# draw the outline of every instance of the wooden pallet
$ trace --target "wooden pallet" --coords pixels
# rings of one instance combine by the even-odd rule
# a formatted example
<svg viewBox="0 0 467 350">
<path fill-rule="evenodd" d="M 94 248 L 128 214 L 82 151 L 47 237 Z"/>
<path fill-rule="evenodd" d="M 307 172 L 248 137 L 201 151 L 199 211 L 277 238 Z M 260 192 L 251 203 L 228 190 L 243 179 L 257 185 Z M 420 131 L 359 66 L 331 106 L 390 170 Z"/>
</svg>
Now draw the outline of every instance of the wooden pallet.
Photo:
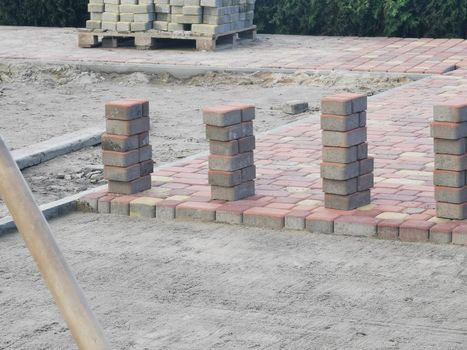
<svg viewBox="0 0 467 350">
<path fill-rule="evenodd" d="M 240 40 L 255 40 L 257 33 L 256 26 L 252 26 L 241 30 L 223 33 L 216 35 L 207 35 L 197 34 L 190 32 L 169 32 L 154 30 L 133 33 L 127 32 L 93 31 L 83 29 L 79 31 L 79 47 L 84 48 L 104 47 L 108 48 L 125 47 L 134 47 L 145 50 L 152 49 L 172 47 L 189 47 L 198 50 L 214 51 L 218 48 L 222 48 L 235 47 Z"/>
</svg>

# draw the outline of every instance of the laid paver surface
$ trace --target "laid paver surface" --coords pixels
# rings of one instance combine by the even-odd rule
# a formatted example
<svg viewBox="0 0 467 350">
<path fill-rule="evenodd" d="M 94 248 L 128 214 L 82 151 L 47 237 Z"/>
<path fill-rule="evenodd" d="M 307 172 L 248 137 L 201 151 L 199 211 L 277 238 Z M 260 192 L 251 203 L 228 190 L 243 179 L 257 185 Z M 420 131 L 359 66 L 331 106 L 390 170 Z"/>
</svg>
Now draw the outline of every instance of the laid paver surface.
<svg viewBox="0 0 467 350">
<path fill-rule="evenodd" d="M 194 52 L 190 50 L 162 50 L 142 51 L 131 49 L 80 49 L 77 45 L 77 29 L 65 28 L 7 27 L 3 25 L 0 29 L 0 59 L 11 59 L 39 60 L 48 62 L 59 61 L 111 62 L 118 63 L 179 65 L 205 67 L 230 68 L 281 68 L 315 70 L 349 70 L 358 71 L 428 73 L 441 73 L 458 68 L 467 68 L 467 41 L 460 39 L 420 39 L 339 37 L 260 35 L 256 43 L 241 45 L 238 49 L 215 52 Z"/>
<path fill-rule="evenodd" d="M 382 220 L 400 220 L 426 231 L 426 240 L 431 227 L 446 221 L 436 217 L 432 175 L 433 169 L 433 141 L 430 135 L 430 121 L 434 104 L 458 97 L 467 98 L 467 79 L 455 76 L 432 76 L 369 98 L 368 127 L 369 152 L 375 159 L 375 187 L 372 191 L 372 205 L 349 212 L 323 209 L 323 194 L 320 176 L 321 134 L 318 116 L 314 116 L 306 121 L 259 136 L 255 156 L 258 170 L 257 193 L 254 197 L 228 204 L 210 200 L 210 189 L 207 179 L 207 157 L 201 157 L 176 166 L 156 171 L 153 177 L 153 189 L 138 195 L 165 199 L 169 202 L 160 202 L 155 206 L 174 208 L 184 203 L 183 208 L 190 207 L 195 211 L 228 212 L 238 215 L 260 215 L 271 221 L 279 216 L 282 220 L 279 226 L 287 225 L 288 217 L 304 219 L 314 213 L 320 218 L 328 218 L 330 214 L 333 221 L 343 216 L 358 216 L 352 222 L 376 227 Z M 210 202 L 217 205 L 206 208 L 203 202 Z M 125 199 L 129 203 L 135 198 L 130 196 Z M 458 226 L 464 221 L 454 221 Z"/>
</svg>

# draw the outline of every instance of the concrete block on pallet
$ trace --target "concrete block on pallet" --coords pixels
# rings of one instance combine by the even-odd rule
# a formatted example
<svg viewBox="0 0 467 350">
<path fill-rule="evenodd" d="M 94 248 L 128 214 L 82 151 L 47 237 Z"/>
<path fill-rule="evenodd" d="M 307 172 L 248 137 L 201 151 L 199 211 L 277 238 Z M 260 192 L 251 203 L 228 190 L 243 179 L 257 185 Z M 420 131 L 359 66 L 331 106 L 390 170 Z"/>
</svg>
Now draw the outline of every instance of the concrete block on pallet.
<svg viewBox="0 0 467 350">
<path fill-rule="evenodd" d="M 364 142 L 366 142 L 367 138 L 367 128 L 358 128 L 346 132 L 330 131 L 324 130 L 322 134 L 322 141 L 324 146 L 339 147 L 349 147 L 358 145 Z"/>
<path fill-rule="evenodd" d="M 359 176 L 359 163 L 355 162 L 346 164 L 338 163 L 334 163 L 322 162 L 321 165 L 321 177 L 325 179 L 338 180 L 349 180 L 347 179 L 355 178 Z"/>
<path fill-rule="evenodd" d="M 325 206 L 326 208 L 342 210 L 352 210 L 367 205 L 371 203 L 371 194 L 369 190 L 365 191 L 359 192 L 346 196 L 337 195 L 333 194 L 329 194 L 325 193 Z"/>
<path fill-rule="evenodd" d="M 255 185 L 254 181 L 249 181 L 233 187 L 211 186 L 211 198 L 213 199 L 231 201 L 235 201 L 249 197 L 253 196 L 255 193 Z"/>
</svg>

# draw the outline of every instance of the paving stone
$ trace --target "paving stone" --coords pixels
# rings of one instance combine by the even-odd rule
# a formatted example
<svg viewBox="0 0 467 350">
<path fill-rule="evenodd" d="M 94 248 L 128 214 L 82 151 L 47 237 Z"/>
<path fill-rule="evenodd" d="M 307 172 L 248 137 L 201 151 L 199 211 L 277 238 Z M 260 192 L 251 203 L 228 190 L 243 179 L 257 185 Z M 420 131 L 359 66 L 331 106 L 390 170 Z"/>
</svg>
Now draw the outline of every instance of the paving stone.
<svg viewBox="0 0 467 350">
<path fill-rule="evenodd" d="M 131 181 L 136 179 L 140 177 L 141 173 L 141 168 L 140 164 L 136 164 L 126 167 L 104 166 L 104 177 L 106 180 L 121 181 Z"/>
<path fill-rule="evenodd" d="M 461 220 L 467 218 L 467 203 L 459 204 L 447 203 L 443 203 L 440 202 L 436 203 L 436 213 L 438 217 L 452 219 L 457 219 Z"/>
<path fill-rule="evenodd" d="M 256 141 L 255 136 L 247 136 L 249 137 L 245 137 L 238 140 L 238 144 L 239 150 L 240 153 L 244 153 L 252 151 L 256 148 Z"/>
<path fill-rule="evenodd" d="M 276 229 L 280 229 L 284 228 L 285 224 L 285 217 L 289 211 L 280 209 L 259 207 L 255 207 L 247 210 L 243 213 L 243 222 L 245 225 L 265 228 Z"/>
<path fill-rule="evenodd" d="M 207 222 L 211 222 L 216 220 L 216 210 L 223 205 L 221 204 L 208 203 L 196 202 L 184 202 L 186 203 L 179 204 L 176 208 L 176 218 L 184 220 L 194 220 Z"/>
<path fill-rule="evenodd" d="M 358 181 L 356 177 L 348 180 L 334 180 L 323 178 L 323 191 L 326 193 L 341 195 L 349 195 L 357 192 L 357 185 Z"/>
<path fill-rule="evenodd" d="M 295 115 L 303 113 L 307 111 L 309 107 L 308 102 L 304 101 L 295 100 L 293 101 L 289 101 L 283 105 L 282 109 L 284 113 L 292 115 Z"/>
<path fill-rule="evenodd" d="M 363 95 L 347 93 L 333 96 L 324 97 L 321 101 L 321 112 L 324 114 L 347 115 L 354 113 L 362 112 L 367 109 L 367 97 Z"/>
<path fill-rule="evenodd" d="M 242 182 L 247 182 L 256 179 L 256 166 L 251 166 L 241 169 L 241 172 Z"/>
<path fill-rule="evenodd" d="M 103 151 L 103 155 L 102 157 L 104 166 L 123 167 L 128 167 L 139 163 L 139 149 L 137 149 L 126 152 Z"/>
<path fill-rule="evenodd" d="M 409 214 L 396 212 L 384 212 L 375 217 L 377 218 L 375 219 L 386 220 L 403 220 L 408 218 L 409 216 Z"/>
<path fill-rule="evenodd" d="M 438 104 L 434 106 L 433 110 L 434 120 L 442 122 L 452 122 L 456 123 L 463 122 L 467 122 L 467 105 L 466 101 L 458 101 L 454 102 L 447 102 L 442 104 Z"/>
<path fill-rule="evenodd" d="M 152 160 L 146 160 L 148 161 L 144 161 L 139 164 L 140 166 L 140 176 L 144 176 L 152 174 L 154 171 L 154 161 Z"/>
<path fill-rule="evenodd" d="M 467 136 L 467 122 L 460 123 L 440 122 L 432 122 L 431 127 L 431 131 L 432 137 L 441 139 L 456 140 L 463 138 Z"/>
<path fill-rule="evenodd" d="M 227 187 L 232 187 L 238 185 L 242 183 L 242 170 L 239 170 L 231 172 L 215 170 L 208 170 L 208 181 L 209 185 Z"/>
<path fill-rule="evenodd" d="M 435 154 L 435 169 L 441 170 L 462 171 L 467 170 L 467 154 L 461 155 L 438 154 Z"/>
<path fill-rule="evenodd" d="M 216 211 L 216 222 L 231 224 L 235 224 L 239 225 L 243 223 L 243 212 L 246 210 L 251 208 L 255 206 L 254 204 L 249 202 L 245 203 L 239 203 L 244 201 L 238 202 L 232 202 L 226 203 L 220 207 Z"/>
<path fill-rule="evenodd" d="M 241 109 L 242 115 L 242 120 L 243 122 L 255 120 L 255 109 L 256 111 L 255 105 L 251 104 L 235 102 L 231 102 L 233 103 L 228 103 L 227 105 L 236 107 L 240 109 Z"/>
<path fill-rule="evenodd" d="M 253 152 L 247 152 L 232 156 L 210 155 L 209 158 L 209 167 L 211 170 L 230 171 L 234 171 L 238 170 L 254 165 L 254 157 Z"/>
<path fill-rule="evenodd" d="M 138 140 L 139 146 L 140 148 L 145 146 L 149 145 L 150 141 L 149 132 L 147 131 L 142 133 L 141 133 L 136 136 L 138 136 Z"/>
<path fill-rule="evenodd" d="M 226 141 L 227 142 L 211 140 L 209 142 L 210 148 L 210 152 L 211 154 L 220 155 L 227 155 L 231 156 L 236 155 L 239 153 L 239 142 L 238 140 Z"/>
<path fill-rule="evenodd" d="M 97 213 L 98 211 L 98 200 L 102 197 L 106 196 L 108 194 L 105 192 L 97 192 L 95 193 L 91 193 L 84 196 L 78 200 L 77 209 L 80 212 L 90 212 Z"/>
<path fill-rule="evenodd" d="M 450 203 L 461 204 L 467 201 L 467 186 L 457 188 L 453 187 L 449 187 L 435 186 L 435 199 L 440 202 L 446 203 Z"/>
<path fill-rule="evenodd" d="M 294 209 L 287 214 L 285 218 L 285 228 L 291 230 L 304 230 L 306 227 L 306 219 L 310 214 L 311 216 L 311 211 L 309 210 L 298 210 Z"/>
<path fill-rule="evenodd" d="M 397 240 L 399 237 L 399 233 L 400 227 L 401 225 L 404 221 L 400 219 L 382 219 L 382 220 L 378 222 L 377 232 L 377 236 L 379 239 L 390 240 Z"/>
<path fill-rule="evenodd" d="M 360 143 L 362 144 L 357 145 L 357 156 L 358 160 L 362 160 L 368 158 L 368 143 L 366 142 Z"/>
<path fill-rule="evenodd" d="M 357 192 L 353 194 L 347 196 L 343 196 L 325 193 L 325 206 L 326 208 L 342 210 L 351 210 L 367 205 L 371 203 L 371 196 L 370 191 L 365 191 L 361 192 Z"/>
<path fill-rule="evenodd" d="M 143 104 L 135 100 L 125 100 L 123 101 L 114 101 L 106 103 L 105 108 L 105 114 L 106 118 L 112 119 L 123 120 L 130 120 L 137 119 L 143 117 Z"/>
<path fill-rule="evenodd" d="M 211 186 L 211 198 L 217 200 L 234 201 L 250 197 L 255 194 L 255 185 L 254 181 L 248 181 L 250 182 L 245 182 L 233 187 Z"/>
<path fill-rule="evenodd" d="M 322 155 L 322 159 L 324 162 L 337 163 L 346 163 L 344 164 L 355 162 L 358 160 L 358 146 L 348 148 L 344 147 L 323 147 Z"/>
<path fill-rule="evenodd" d="M 221 141 L 230 141 L 245 137 L 245 133 L 244 128 L 241 124 L 236 124 L 231 126 L 225 127 L 219 127 L 208 125 L 206 125 L 206 137 L 208 140 Z"/>
<path fill-rule="evenodd" d="M 112 200 L 110 204 L 111 206 L 110 212 L 115 215 L 129 216 L 130 204 L 130 202 L 136 199 L 136 197 L 128 196 L 119 196 Z"/>
<path fill-rule="evenodd" d="M 359 175 L 359 163 L 357 162 L 345 164 L 337 163 L 332 163 L 323 162 L 321 165 L 321 177 L 325 179 L 336 180 L 346 180 L 358 177 Z"/>
<path fill-rule="evenodd" d="M 106 127 L 107 133 L 111 134 L 127 136 L 135 135 L 143 133 L 150 129 L 150 121 L 148 117 L 144 117 L 135 119 L 128 121 L 122 120 L 106 119 Z"/>
<path fill-rule="evenodd" d="M 334 225 L 334 233 L 342 235 L 363 236 L 371 237 L 376 236 L 377 232 L 377 225 L 379 220 L 374 218 L 363 216 L 352 216 L 343 216 L 335 220 Z"/>
<path fill-rule="evenodd" d="M 434 185 L 438 186 L 457 187 L 462 187 L 466 185 L 466 171 L 456 171 L 438 170 L 434 170 L 433 177 L 434 181 Z"/>
<path fill-rule="evenodd" d="M 452 235 L 452 242 L 453 244 L 462 245 L 467 245 L 467 224 L 461 224 L 453 230 Z"/>
<path fill-rule="evenodd" d="M 139 148 L 139 140 L 137 135 L 129 136 L 115 135 L 104 133 L 101 140 L 102 144 L 102 147 L 104 150 L 120 152 L 125 152 Z"/>
<path fill-rule="evenodd" d="M 171 220 L 175 219 L 176 215 L 176 208 L 180 203 L 181 205 L 182 201 L 176 200 L 165 200 L 158 202 L 156 205 L 156 218 L 162 220 Z"/>
<path fill-rule="evenodd" d="M 435 224 L 432 228 L 431 226 L 429 238 L 431 242 L 438 243 L 443 243 L 447 244 L 452 242 L 452 231 L 459 225 L 456 223 L 450 223 L 452 222 L 447 223 Z"/>
<path fill-rule="evenodd" d="M 362 175 L 368 174 L 374 171 L 374 161 L 373 157 L 368 157 L 368 158 L 360 160 L 359 163 L 359 174 Z"/>
<path fill-rule="evenodd" d="M 208 107 L 203 110 L 203 120 L 205 124 L 215 126 L 222 127 L 229 126 L 241 123 L 242 119 L 242 111 L 238 107 L 224 105 L 220 106 Z"/>
<path fill-rule="evenodd" d="M 143 217 L 152 218 L 156 217 L 156 205 L 163 200 L 160 198 L 144 197 L 140 197 L 130 202 L 130 213 L 129 213 L 131 217 Z"/>
<path fill-rule="evenodd" d="M 139 162 L 144 162 L 152 159 L 152 146 L 150 145 L 146 145 L 148 146 L 140 147 L 139 150 Z"/>
<path fill-rule="evenodd" d="M 434 152 L 440 154 L 464 155 L 467 151 L 467 143 L 465 138 L 454 140 L 441 139 L 435 138 L 434 141 Z"/>
<path fill-rule="evenodd" d="M 349 147 L 353 146 L 358 145 L 366 141 L 367 137 L 367 132 L 366 128 L 358 128 L 346 132 L 328 131 L 323 131 L 322 136 L 322 141 L 324 146 L 339 147 Z"/>
<path fill-rule="evenodd" d="M 141 177 L 137 179 L 130 182 L 109 181 L 109 192 L 112 193 L 124 194 L 128 195 L 133 194 L 147 190 L 151 188 L 151 176 L 149 175 L 147 176 Z"/>
<path fill-rule="evenodd" d="M 362 175 L 357 178 L 357 190 L 360 192 L 368 190 L 374 187 L 374 177 L 373 173 L 367 173 L 369 174 Z"/>
<path fill-rule="evenodd" d="M 431 222 L 426 221 L 414 220 L 408 220 L 401 224 L 399 236 L 401 241 L 410 242 L 417 242 L 428 241 L 429 237 L 429 231 L 435 224 Z"/>
<path fill-rule="evenodd" d="M 109 194 L 104 196 L 103 196 L 98 199 L 98 212 L 101 214 L 110 214 L 111 212 L 111 201 L 117 197 L 117 196 L 113 194 Z"/>
<path fill-rule="evenodd" d="M 311 232 L 316 233 L 321 233 L 330 234 L 334 233 L 334 221 L 342 215 L 334 212 L 324 212 L 319 212 L 313 213 L 306 218 L 306 229 Z"/>
<path fill-rule="evenodd" d="M 344 132 L 352 130 L 360 127 L 360 114 L 353 114 L 348 116 L 344 116 L 323 114 L 320 119 L 321 121 L 321 127 L 323 130 Z"/>
</svg>

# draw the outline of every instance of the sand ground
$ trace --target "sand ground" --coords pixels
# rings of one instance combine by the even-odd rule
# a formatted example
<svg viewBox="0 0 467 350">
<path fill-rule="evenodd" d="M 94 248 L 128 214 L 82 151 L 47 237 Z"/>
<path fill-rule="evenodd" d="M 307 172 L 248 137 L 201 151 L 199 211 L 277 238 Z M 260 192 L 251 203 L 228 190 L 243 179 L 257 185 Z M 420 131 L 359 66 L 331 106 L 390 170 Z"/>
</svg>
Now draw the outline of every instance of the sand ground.
<svg viewBox="0 0 467 350">
<path fill-rule="evenodd" d="M 115 349 L 412 349 L 464 349 L 467 342 L 467 310 L 464 303 L 467 290 L 467 253 L 464 247 L 426 244 L 414 244 L 283 231 L 274 232 L 253 228 L 179 222 L 164 223 L 156 220 L 88 214 L 74 214 L 50 222 L 60 245 Z M 10 234 L 0 237 L 3 254 L 0 269 L 0 349 L 75 349 L 74 344 L 19 235 Z"/>
</svg>

